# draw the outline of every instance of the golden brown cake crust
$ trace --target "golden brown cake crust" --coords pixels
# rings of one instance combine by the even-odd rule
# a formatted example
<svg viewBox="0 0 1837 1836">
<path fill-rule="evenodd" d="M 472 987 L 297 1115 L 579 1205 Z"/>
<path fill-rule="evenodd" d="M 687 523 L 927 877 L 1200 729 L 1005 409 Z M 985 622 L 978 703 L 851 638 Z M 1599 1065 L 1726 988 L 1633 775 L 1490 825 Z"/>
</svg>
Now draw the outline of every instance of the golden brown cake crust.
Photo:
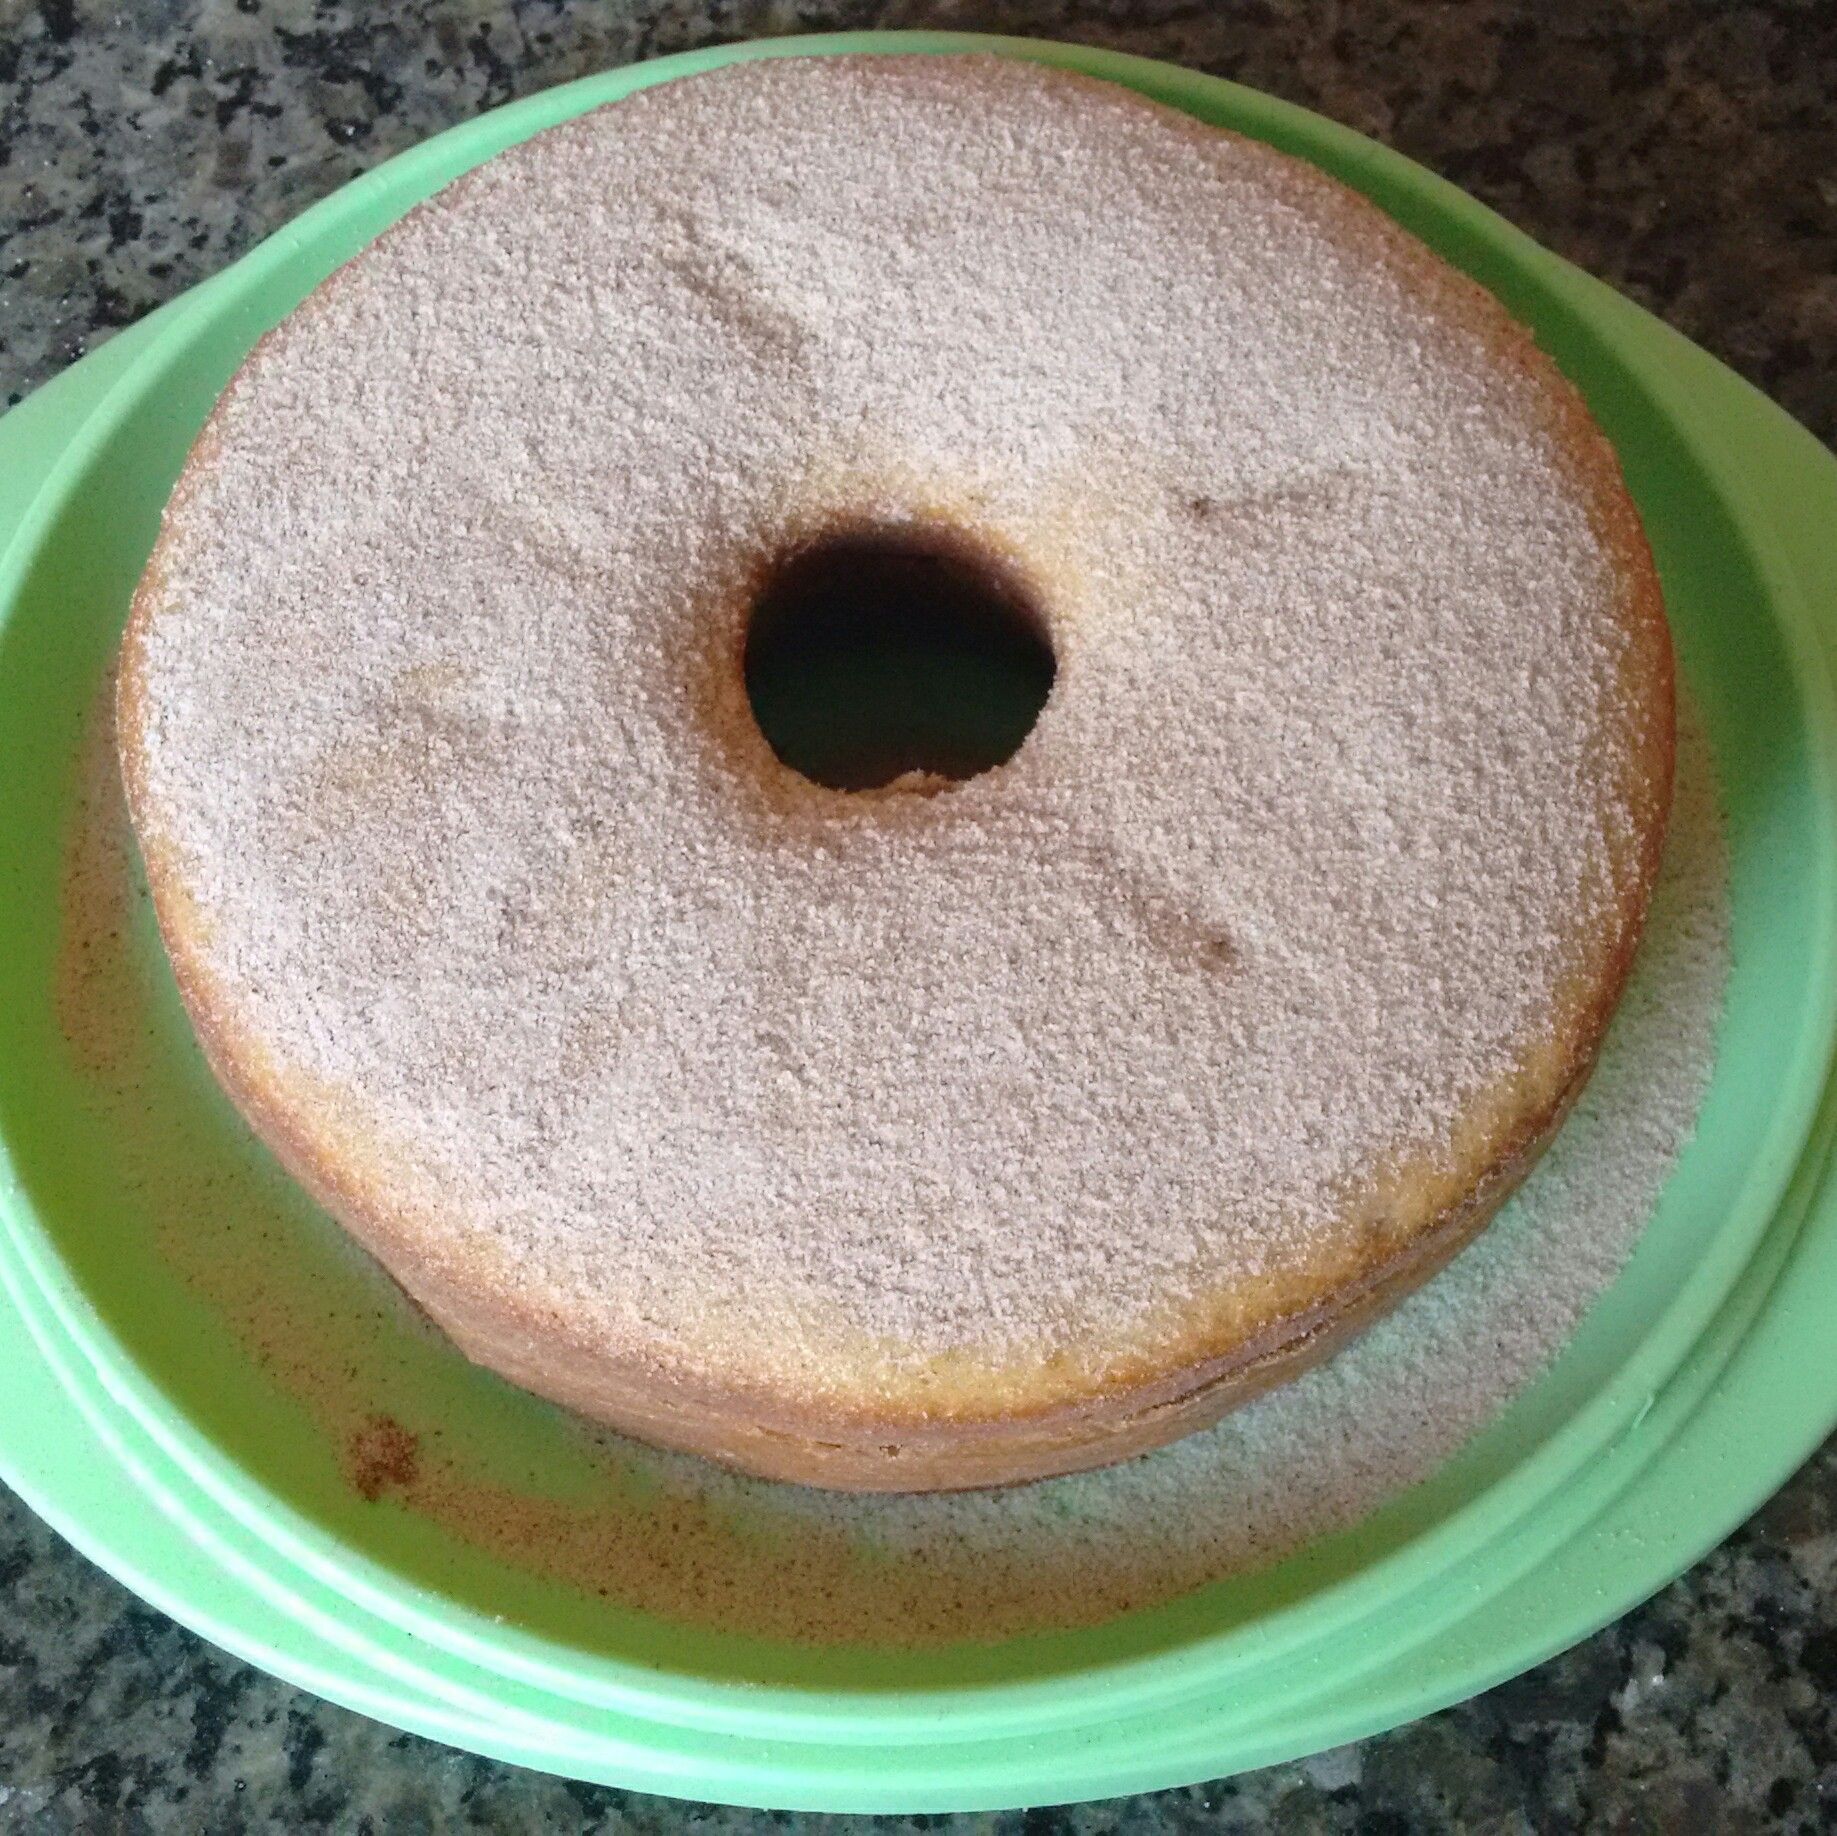
<svg viewBox="0 0 1837 1836">
<path fill-rule="evenodd" d="M 231 387 L 194 449 L 138 593 L 124 646 L 118 718 L 123 771 L 162 932 L 189 1015 L 220 1082 L 283 1163 L 390 1271 L 469 1356 L 518 1383 L 628 1432 L 776 1478 L 856 1489 L 943 1489 L 1004 1483 L 1105 1464 L 1198 1428 L 1327 1354 L 1468 1243 L 1527 1171 L 1584 1084 L 1631 965 L 1663 844 L 1674 752 L 1672 657 L 1656 572 L 1613 454 L 1574 389 L 1501 308 L 1343 186 L 1302 164 L 1259 149 L 1260 177 L 1360 263 L 1402 279 L 1437 326 L 1456 325 L 1484 346 L 1493 364 L 1526 380 L 1615 581 L 1601 614 L 1619 625 L 1625 736 L 1616 780 L 1596 787 L 1613 811 L 1597 909 L 1579 916 L 1574 968 L 1551 1007 L 1548 1030 L 1511 1073 L 1475 1097 L 1449 1148 L 1393 1158 L 1347 1199 L 1341 1230 L 1322 1234 L 1309 1259 L 1182 1303 L 1181 1317 L 1091 1360 L 944 1359 L 903 1396 L 877 1375 L 804 1393 L 743 1372 L 724 1382 L 719 1360 L 669 1360 L 581 1321 L 516 1266 L 416 1209 L 415 1188 L 339 1092 L 308 1077 L 242 1024 L 211 963 L 210 925 L 148 773 L 148 630 L 173 604 L 166 560 L 192 494 L 217 462 L 220 429 L 249 369 Z M 1166 134 L 1215 145 L 1218 132 L 1141 102 Z M 1112 91 L 1061 73 L 1049 79 L 1066 97 Z M 1006 77 L 976 60 L 961 80 L 1000 88 Z M 306 302 L 301 317 L 324 313 L 344 274 Z M 291 320 L 257 349 L 289 338 Z"/>
</svg>

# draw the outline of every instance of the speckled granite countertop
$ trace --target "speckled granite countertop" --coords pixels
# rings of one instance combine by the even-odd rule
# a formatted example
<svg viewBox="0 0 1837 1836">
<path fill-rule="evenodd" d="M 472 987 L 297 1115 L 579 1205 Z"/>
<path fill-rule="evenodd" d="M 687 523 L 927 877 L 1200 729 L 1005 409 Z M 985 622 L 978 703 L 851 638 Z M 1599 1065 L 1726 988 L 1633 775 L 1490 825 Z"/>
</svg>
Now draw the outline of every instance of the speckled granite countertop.
<svg viewBox="0 0 1837 1836">
<path fill-rule="evenodd" d="M 873 24 L 963 26 L 1084 40 L 1211 69 L 1319 109 L 1424 161 L 1651 308 L 1756 381 L 1829 442 L 1837 433 L 1837 18 L 1828 1 L 1590 0 L 1221 0 L 1208 7 L 1153 0 L 919 0 L 883 6 L 807 0 L 348 0 L 0 0 L 0 400 L 13 401 L 142 312 L 209 274 L 355 172 L 477 110 L 591 70 L 720 39 Z M 1335 1832 L 1614 1830 L 1688 1832 L 1837 1829 L 1837 1442 L 1719 1551 L 1620 1625 L 1479 1700 L 1363 1744 L 1211 1787 L 1023 1817 L 911 1820 L 917 1825 Z M 93 1570 L 0 1491 L 0 1831 L 433 1831 L 765 1826 L 769 1819 L 568 1784 L 452 1752 L 325 1705 L 206 1646 Z"/>
</svg>

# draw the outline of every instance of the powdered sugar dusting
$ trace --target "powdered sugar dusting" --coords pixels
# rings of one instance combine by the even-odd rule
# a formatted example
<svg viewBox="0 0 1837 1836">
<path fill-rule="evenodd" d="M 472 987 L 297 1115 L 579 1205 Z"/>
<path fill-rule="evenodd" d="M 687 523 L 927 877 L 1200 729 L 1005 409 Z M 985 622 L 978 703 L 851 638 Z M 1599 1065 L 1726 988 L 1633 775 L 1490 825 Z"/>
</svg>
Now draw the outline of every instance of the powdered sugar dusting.
<svg viewBox="0 0 1837 1836">
<path fill-rule="evenodd" d="M 1022 65 L 899 58 L 755 63 L 645 94 L 504 155 L 420 211 L 258 352 L 216 422 L 216 449 L 172 520 L 140 664 L 146 711 L 143 809 L 196 897 L 210 972 L 240 1026 L 359 1117 L 456 1244 L 493 1252 L 610 1338 L 671 1354 L 719 1338 L 724 1368 L 819 1381 L 838 1336 L 928 1355 L 974 1346 L 1078 1347 L 1196 1292 L 1295 1264 L 1336 1227 L 1344 1188 L 1403 1148 L 1439 1149 L 1468 1105 L 1543 1045 L 1582 913 L 1622 874 L 1605 787 L 1628 743 L 1613 572 L 1553 444 L 1539 387 L 1319 218 L 1281 160 L 1241 142 L 1178 131 L 1158 112 Z M 944 519 L 1009 554 L 1037 585 L 1060 664 L 1053 697 L 1014 763 L 938 797 L 862 800 L 783 781 L 737 702 L 738 582 L 793 526 L 834 516 Z"/>
</svg>

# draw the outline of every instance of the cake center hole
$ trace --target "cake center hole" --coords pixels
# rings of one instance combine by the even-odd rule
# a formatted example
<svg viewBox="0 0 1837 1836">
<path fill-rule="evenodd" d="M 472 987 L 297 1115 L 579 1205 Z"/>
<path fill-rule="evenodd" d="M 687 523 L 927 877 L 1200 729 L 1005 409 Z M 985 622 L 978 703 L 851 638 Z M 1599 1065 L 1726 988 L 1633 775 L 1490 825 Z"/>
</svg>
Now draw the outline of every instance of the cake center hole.
<svg viewBox="0 0 1837 1836">
<path fill-rule="evenodd" d="M 1057 666 L 1043 621 L 1013 574 L 956 543 L 899 532 L 838 535 L 794 551 L 770 570 L 753 603 L 743 661 L 750 705 L 763 735 L 781 761 L 815 783 L 842 790 L 869 790 L 916 771 L 961 781 L 1012 758 L 1033 727 L 1052 687 Z"/>
</svg>

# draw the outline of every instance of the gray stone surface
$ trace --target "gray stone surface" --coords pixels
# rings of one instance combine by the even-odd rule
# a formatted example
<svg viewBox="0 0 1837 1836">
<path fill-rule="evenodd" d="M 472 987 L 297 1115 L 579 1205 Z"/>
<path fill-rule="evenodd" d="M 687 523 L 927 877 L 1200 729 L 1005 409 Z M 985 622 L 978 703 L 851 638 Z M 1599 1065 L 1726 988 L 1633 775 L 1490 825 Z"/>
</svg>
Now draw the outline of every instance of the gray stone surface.
<svg viewBox="0 0 1837 1836">
<path fill-rule="evenodd" d="M 0 0 L 0 400 L 14 400 L 138 314 L 210 273 L 357 171 L 482 107 L 620 62 L 723 39 L 840 26 L 941 24 L 1073 38 L 1194 64 L 1318 108 L 1421 159 L 1665 317 L 1765 388 L 1829 442 L 1837 430 L 1837 7 L 1814 0 L 1719 6 L 1703 0 L 1550 1 L 1010 0 L 843 4 L 773 0 L 319 0 Z M 1431 1831 L 1819 1831 L 1837 1828 L 1837 1451 L 1830 1446 L 1745 1528 L 1658 1599 L 1561 1658 L 1466 1705 L 1361 1745 L 1209 1787 L 1065 1811 L 912 1822 L 1006 1830 Z M 764 1827 L 767 1818 L 567 1784 L 451 1752 L 327 1706 L 216 1651 L 125 1594 L 0 1492 L 0 1831 L 500 1831 Z"/>
</svg>

